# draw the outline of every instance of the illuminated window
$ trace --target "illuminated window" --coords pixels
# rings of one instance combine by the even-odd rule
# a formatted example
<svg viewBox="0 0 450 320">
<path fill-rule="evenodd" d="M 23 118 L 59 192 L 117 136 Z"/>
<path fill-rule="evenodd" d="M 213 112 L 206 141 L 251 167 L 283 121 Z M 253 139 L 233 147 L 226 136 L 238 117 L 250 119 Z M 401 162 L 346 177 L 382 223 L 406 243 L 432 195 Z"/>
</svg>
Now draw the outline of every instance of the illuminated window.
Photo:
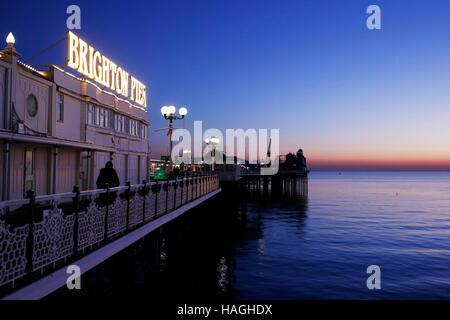
<svg viewBox="0 0 450 320">
<path fill-rule="evenodd" d="M 62 94 L 58 94 L 57 107 L 57 121 L 63 122 L 63 118 L 64 104 L 64 98 Z"/>
</svg>

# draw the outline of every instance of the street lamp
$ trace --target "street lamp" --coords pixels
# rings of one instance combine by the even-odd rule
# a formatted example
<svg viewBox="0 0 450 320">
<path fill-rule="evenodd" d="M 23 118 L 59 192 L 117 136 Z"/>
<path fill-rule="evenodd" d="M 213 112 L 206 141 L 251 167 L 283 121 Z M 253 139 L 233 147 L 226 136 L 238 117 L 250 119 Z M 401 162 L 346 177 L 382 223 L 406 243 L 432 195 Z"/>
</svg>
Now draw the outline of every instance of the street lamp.
<svg viewBox="0 0 450 320">
<path fill-rule="evenodd" d="M 219 143 L 219 139 L 214 137 L 209 138 L 205 139 L 205 143 L 212 146 L 212 172 L 214 172 L 215 154 L 215 146 Z"/>
<path fill-rule="evenodd" d="M 10 32 L 7 37 L 6 40 L 7 43 L 9 47 L 12 47 L 15 43 L 15 39 L 12 33 L 13 32 Z"/>
<path fill-rule="evenodd" d="M 185 107 L 181 107 L 179 110 L 179 116 L 176 115 L 176 107 L 174 106 L 164 106 L 161 108 L 161 112 L 165 119 L 170 121 L 169 122 L 169 130 L 167 135 L 170 136 L 170 156 L 169 154 L 170 162 L 170 169 L 172 169 L 172 141 L 173 121 L 176 120 L 183 119 L 187 113 L 187 109 Z"/>
</svg>

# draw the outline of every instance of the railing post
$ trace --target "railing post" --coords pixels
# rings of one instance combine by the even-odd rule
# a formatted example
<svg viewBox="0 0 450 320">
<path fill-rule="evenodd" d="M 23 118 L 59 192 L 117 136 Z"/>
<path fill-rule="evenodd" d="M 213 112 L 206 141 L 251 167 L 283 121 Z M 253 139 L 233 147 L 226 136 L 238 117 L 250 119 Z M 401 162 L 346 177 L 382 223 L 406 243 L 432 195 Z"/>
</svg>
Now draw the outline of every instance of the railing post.
<svg viewBox="0 0 450 320">
<path fill-rule="evenodd" d="M 130 201 L 131 185 L 130 181 L 127 181 L 126 184 L 127 187 L 126 192 L 127 207 L 126 212 L 126 232 L 128 232 L 129 228 L 130 210 Z"/>
<path fill-rule="evenodd" d="M 33 262 L 34 240 L 34 236 L 33 232 L 34 226 L 34 222 L 35 200 L 35 194 L 33 190 L 28 190 L 26 193 L 26 198 L 30 199 L 29 208 L 29 231 L 27 241 L 26 255 L 27 261 L 26 268 L 26 272 L 28 275 L 30 278 L 33 270 Z"/>
<path fill-rule="evenodd" d="M 154 218 L 156 218 L 158 210 L 157 206 L 158 202 L 158 182 L 157 180 L 154 186 L 155 188 L 155 205 Z"/>
<path fill-rule="evenodd" d="M 110 195 L 109 189 L 109 185 L 110 184 L 106 183 L 106 199 L 105 203 L 106 207 L 105 212 L 105 228 L 104 241 L 106 244 L 108 237 L 108 223 L 109 207 L 109 203 L 108 205 L 109 199 L 109 193 Z"/>
<path fill-rule="evenodd" d="M 175 211 L 176 207 L 176 198 L 178 183 L 178 177 L 177 175 L 174 185 L 174 204 L 173 208 Z"/>
<path fill-rule="evenodd" d="M 169 212 L 168 211 L 168 202 L 169 188 L 169 184 L 170 184 L 169 180 L 167 180 L 165 186 L 166 195 L 165 204 L 165 213 Z M 163 186 L 164 188 L 164 185 Z"/>
<path fill-rule="evenodd" d="M 144 187 L 143 185 L 143 207 L 142 220 L 142 224 L 146 223 L 145 222 L 145 218 L 146 204 L 146 180 L 144 179 L 142 183 L 143 183 Z"/>
<path fill-rule="evenodd" d="M 184 194 L 183 196 L 184 184 L 184 178 L 182 178 L 181 181 L 181 191 L 180 204 L 180 208 L 183 204 L 183 198 Z"/>
<path fill-rule="evenodd" d="M 72 192 L 76 195 L 72 198 L 73 202 L 74 219 L 73 236 L 74 237 L 73 250 L 74 257 L 78 257 L 78 238 L 79 218 L 79 206 L 80 190 L 79 186 L 74 186 Z"/>
</svg>

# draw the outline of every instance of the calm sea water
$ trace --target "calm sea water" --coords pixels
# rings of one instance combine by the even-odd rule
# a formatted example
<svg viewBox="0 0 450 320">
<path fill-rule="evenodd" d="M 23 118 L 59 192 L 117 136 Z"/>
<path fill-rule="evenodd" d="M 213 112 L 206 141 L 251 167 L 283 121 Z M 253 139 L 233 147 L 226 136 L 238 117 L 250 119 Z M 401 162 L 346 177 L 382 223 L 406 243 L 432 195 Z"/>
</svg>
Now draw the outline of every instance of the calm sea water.
<svg viewBox="0 0 450 320">
<path fill-rule="evenodd" d="M 245 299 L 431 299 L 450 298 L 450 172 L 311 172 L 309 180 L 309 192 L 307 198 L 300 197 L 293 201 L 279 201 L 266 199 L 241 201 L 229 198 L 214 202 L 207 207 L 209 219 L 190 229 L 180 238 L 167 246 L 160 292 L 183 297 L 201 296 L 205 297 Z M 368 265 L 378 265 L 381 269 L 381 290 L 368 290 L 366 286 Z"/>
</svg>

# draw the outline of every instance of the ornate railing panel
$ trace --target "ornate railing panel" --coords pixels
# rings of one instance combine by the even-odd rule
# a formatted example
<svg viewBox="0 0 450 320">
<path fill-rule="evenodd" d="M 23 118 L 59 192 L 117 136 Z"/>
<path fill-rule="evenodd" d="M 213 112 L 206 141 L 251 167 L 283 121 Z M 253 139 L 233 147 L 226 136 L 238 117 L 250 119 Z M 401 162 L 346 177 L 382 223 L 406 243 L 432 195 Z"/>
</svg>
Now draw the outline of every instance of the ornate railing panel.
<svg viewBox="0 0 450 320">
<path fill-rule="evenodd" d="M 89 204 L 85 211 L 79 213 L 78 220 L 78 241 L 77 248 L 79 251 L 83 251 L 99 244 L 104 240 L 105 232 L 105 226 L 106 206 L 100 207 L 95 202 L 93 197 L 91 197 Z"/>
<path fill-rule="evenodd" d="M 162 183 L 158 185 L 158 189 L 159 188 L 157 195 L 157 209 L 156 214 L 159 215 L 165 212 L 166 208 L 166 200 L 167 193 L 166 189 L 167 183 Z"/>
<path fill-rule="evenodd" d="M 170 210 L 174 209 L 174 208 L 175 202 L 174 204 L 175 198 L 175 188 L 174 186 L 175 182 L 170 182 L 169 185 L 168 189 L 167 204 L 166 210 Z"/>
<path fill-rule="evenodd" d="M 180 207 L 182 203 L 183 189 L 183 183 L 178 183 L 176 186 L 175 204 L 175 208 L 176 208 Z"/>
<path fill-rule="evenodd" d="M 129 228 L 133 228 L 140 224 L 143 220 L 144 200 L 144 196 L 139 193 L 139 189 L 135 187 L 134 193 L 135 191 L 134 197 L 130 199 L 129 210 L 129 225 L 128 223 Z"/>
<path fill-rule="evenodd" d="M 108 205 L 107 218 L 107 238 L 110 239 L 115 237 L 121 234 L 126 230 L 127 220 L 127 201 L 122 200 L 119 196 L 115 199 L 114 204 Z"/>
<path fill-rule="evenodd" d="M 0 286 L 11 282 L 14 287 L 14 281 L 19 278 L 23 277 L 26 273 L 26 267 L 27 263 L 26 254 L 26 244 L 30 226 L 26 225 L 20 227 L 12 228 L 4 223 L 6 222 L 1 220 L 0 221 Z"/>
<path fill-rule="evenodd" d="M 53 200 L 53 208 L 48 210 L 43 210 L 43 220 L 33 224 L 33 271 L 38 270 L 42 272 L 44 267 L 57 262 L 71 255 L 73 250 L 74 240 L 73 234 L 74 230 L 74 214 L 64 216 L 62 209 L 58 207 L 58 202 Z"/>
<path fill-rule="evenodd" d="M 155 208 L 156 193 L 154 192 L 151 189 L 146 192 L 148 192 L 145 197 L 145 222 L 146 222 L 155 217 Z"/>
<path fill-rule="evenodd" d="M 167 212 L 177 208 L 218 188 L 218 180 L 217 176 L 187 178 L 178 180 L 157 182 L 144 182 L 138 185 L 130 185 L 109 189 L 81 191 L 76 186 L 72 193 L 51 195 L 35 197 L 32 191 L 27 192 L 27 199 L 0 202 L 0 296 L 18 285 L 22 286 L 58 268 L 62 265 L 75 260 L 95 249 Z"/>
</svg>

